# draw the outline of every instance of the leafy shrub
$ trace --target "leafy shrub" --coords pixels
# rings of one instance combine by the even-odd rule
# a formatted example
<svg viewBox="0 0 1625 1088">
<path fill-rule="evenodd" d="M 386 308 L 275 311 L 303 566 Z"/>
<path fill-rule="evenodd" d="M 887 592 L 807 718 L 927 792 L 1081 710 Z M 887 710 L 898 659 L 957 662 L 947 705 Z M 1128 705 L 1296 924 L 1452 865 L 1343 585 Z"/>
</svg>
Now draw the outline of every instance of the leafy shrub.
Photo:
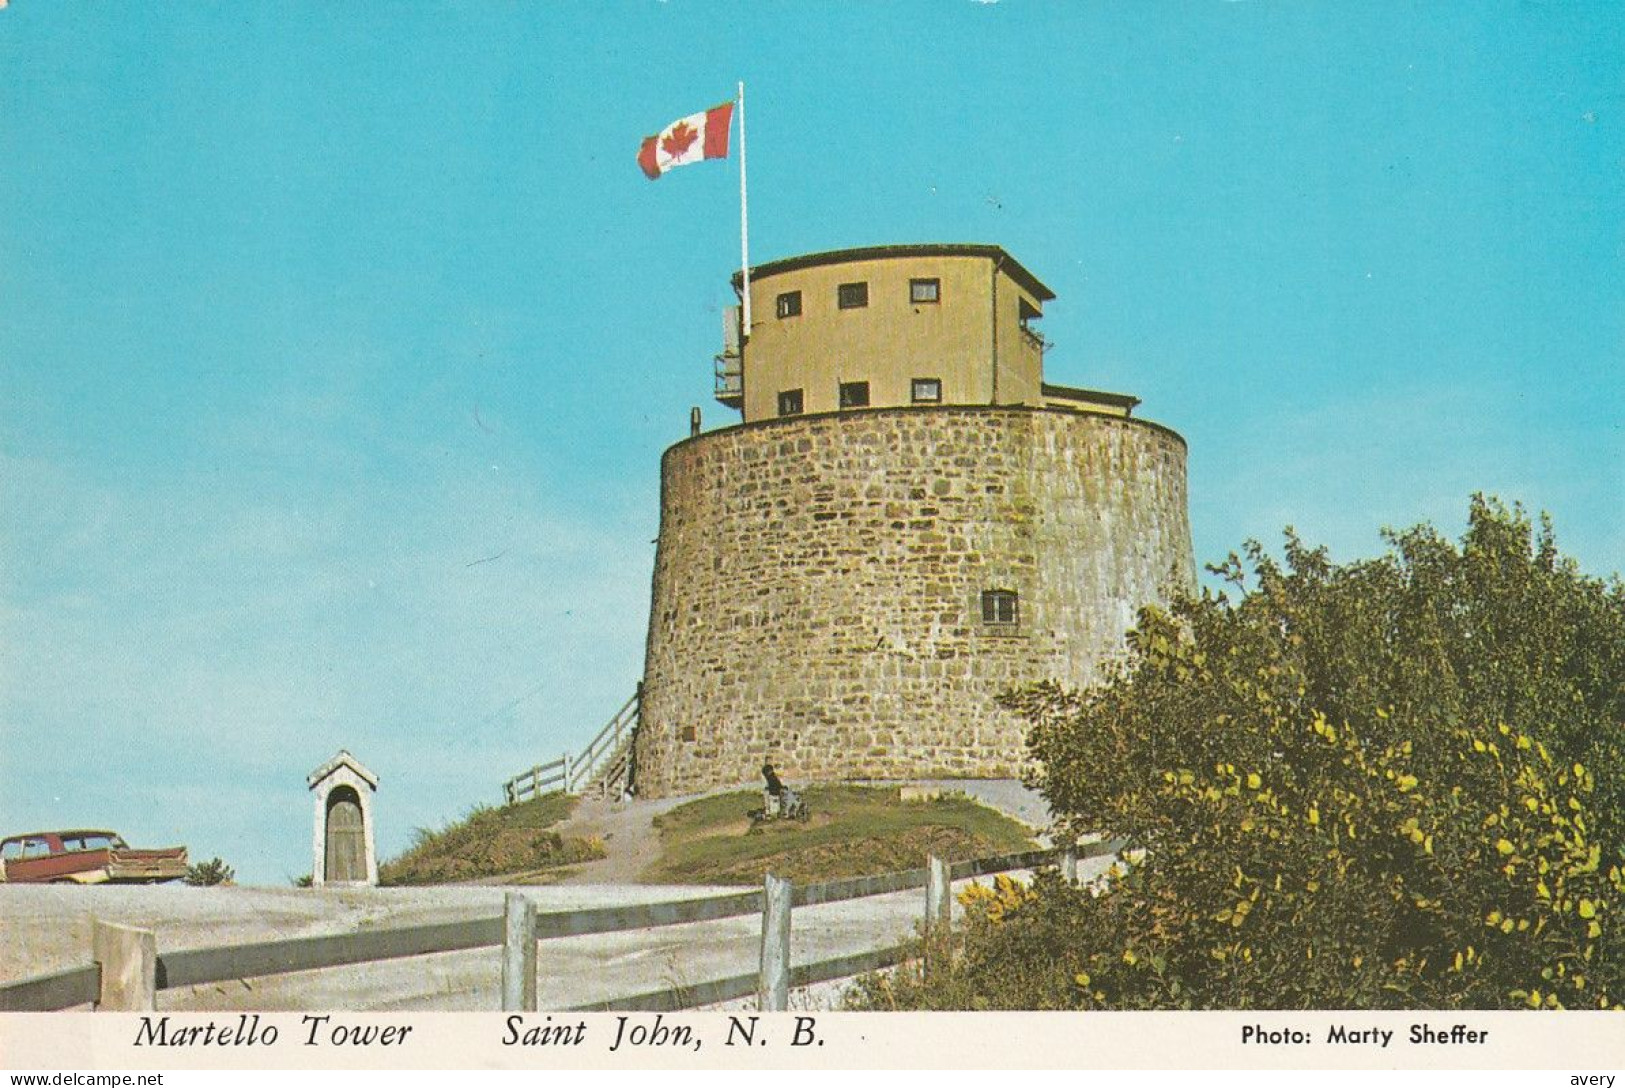
<svg viewBox="0 0 1625 1088">
<path fill-rule="evenodd" d="M 227 865 L 218 856 L 199 864 L 189 866 L 184 882 L 192 886 L 214 886 L 233 883 L 235 875 L 234 869 Z"/>
<path fill-rule="evenodd" d="M 1218 569 L 1231 588 L 1143 615 L 1121 674 L 1084 695 L 1042 685 L 1007 699 L 1032 725 L 1028 742 L 1042 769 L 1035 779 L 1067 827 L 1125 834 L 1144 852 L 1093 893 L 1042 875 L 1026 892 L 999 894 L 971 914 L 953 968 L 934 979 L 894 977 L 887 999 L 934 1007 L 1268 1008 L 1273 1007 L 1618 1007 L 1625 998 L 1625 743 L 1625 586 L 1589 579 L 1557 554 L 1548 525 L 1537 533 L 1520 511 L 1475 498 L 1460 549 L 1423 527 L 1391 536 L 1388 556 L 1338 567 L 1288 533 L 1282 565 L 1253 546 Z"/>
</svg>

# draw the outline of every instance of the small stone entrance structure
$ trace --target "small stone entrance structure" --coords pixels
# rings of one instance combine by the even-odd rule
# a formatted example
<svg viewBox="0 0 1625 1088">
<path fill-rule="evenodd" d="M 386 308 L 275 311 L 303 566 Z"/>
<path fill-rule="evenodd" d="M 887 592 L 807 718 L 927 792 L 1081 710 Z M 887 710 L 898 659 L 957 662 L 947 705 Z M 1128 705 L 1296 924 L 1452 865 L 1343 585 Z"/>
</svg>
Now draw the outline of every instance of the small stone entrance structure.
<svg viewBox="0 0 1625 1088">
<path fill-rule="evenodd" d="M 313 886 L 332 884 L 377 885 L 378 879 L 372 801 L 379 779 L 346 750 L 341 750 L 307 777 L 307 784 L 314 794 Z"/>
</svg>

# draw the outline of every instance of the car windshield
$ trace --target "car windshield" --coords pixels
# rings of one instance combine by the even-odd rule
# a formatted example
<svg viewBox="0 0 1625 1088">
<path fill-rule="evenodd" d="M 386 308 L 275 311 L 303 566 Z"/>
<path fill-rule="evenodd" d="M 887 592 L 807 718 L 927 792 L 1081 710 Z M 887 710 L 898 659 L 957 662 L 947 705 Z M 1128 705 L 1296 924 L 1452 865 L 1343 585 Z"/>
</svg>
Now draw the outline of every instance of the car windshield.
<svg viewBox="0 0 1625 1088">
<path fill-rule="evenodd" d="M 72 851 L 86 851 L 108 849 L 112 844 L 115 837 L 106 833 L 93 833 L 63 840 L 65 849 Z"/>
</svg>

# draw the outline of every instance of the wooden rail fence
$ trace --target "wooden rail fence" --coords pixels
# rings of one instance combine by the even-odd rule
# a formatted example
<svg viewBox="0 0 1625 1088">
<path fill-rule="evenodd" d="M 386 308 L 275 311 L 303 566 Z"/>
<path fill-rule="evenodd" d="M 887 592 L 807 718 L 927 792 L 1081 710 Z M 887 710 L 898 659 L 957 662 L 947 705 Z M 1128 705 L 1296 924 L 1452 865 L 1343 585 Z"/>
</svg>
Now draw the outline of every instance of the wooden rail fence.
<svg viewBox="0 0 1625 1088">
<path fill-rule="evenodd" d="M 564 789 L 570 778 L 570 756 L 567 752 L 559 758 L 546 764 L 539 764 L 505 781 L 503 785 L 504 796 L 507 804 L 515 804 L 530 798 L 538 797 L 554 788 Z"/>
<path fill-rule="evenodd" d="M 642 687 L 641 682 L 630 698 L 623 704 L 580 753 L 573 756 L 567 751 L 557 759 L 539 764 L 508 779 L 502 785 L 505 802 L 510 805 L 539 796 L 555 787 L 575 796 L 595 789 L 609 797 L 631 784 L 631 747 L 640 718 Z"/>
<path fill-rule="evenodd" d="M 926 927 L 947 924 L 951 880 L 1058 864 L 1067 880 L 1075 880 L 1078 859 L 1115 855 L 1124 843 L 1117 841 L 1026 852 L 948 864 L 933 857 L 925 868 L 797 886 L 769 875 L 763 889 L 721 896 L 537 914 L 533 900 L 510 892 L 502 916 L 355 933 L 299 938 L 161 953 L 152 932 L 97 921 L 93 923 L 92 963 L 0 985 L 0 1012 L 56 1010 L 86 1005 L 109 1011 L 153 1011 L 158 990 L 492 946 L 503 946 L 502 1008 L 530 1012 L 536 1009 L 536 941 L 679 925 L 764 913 L 762 955 L 758 972 L 620 997 L 563 1011 L 676 1011 L 756 995 L 763 1011 L 783 1011 L 788 989 L 855 975 L 901 963 L 910 945 L 903 943 L 799 966 L 789 964 L 789 931 L 794 908 L 927 888 Z"/>
</svg>

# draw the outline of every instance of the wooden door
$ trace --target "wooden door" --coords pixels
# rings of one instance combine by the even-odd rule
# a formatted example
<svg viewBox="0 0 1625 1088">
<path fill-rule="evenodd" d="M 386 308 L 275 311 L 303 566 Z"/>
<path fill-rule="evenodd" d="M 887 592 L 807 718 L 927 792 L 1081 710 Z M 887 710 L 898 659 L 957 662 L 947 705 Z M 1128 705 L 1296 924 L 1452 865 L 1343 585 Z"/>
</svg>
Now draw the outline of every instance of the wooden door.
<svg viewBox="0 0 1625 1088">
<path fill-rule="evenodd" d="M 329 796 L 327 810 L 325 868 L 327 881 L 337 883 L 353 882 L 362 883 L 368 879 L 363 818 L 358 795 L 352 787 L 342 786 L 334 790 Z"/>
</svg>

